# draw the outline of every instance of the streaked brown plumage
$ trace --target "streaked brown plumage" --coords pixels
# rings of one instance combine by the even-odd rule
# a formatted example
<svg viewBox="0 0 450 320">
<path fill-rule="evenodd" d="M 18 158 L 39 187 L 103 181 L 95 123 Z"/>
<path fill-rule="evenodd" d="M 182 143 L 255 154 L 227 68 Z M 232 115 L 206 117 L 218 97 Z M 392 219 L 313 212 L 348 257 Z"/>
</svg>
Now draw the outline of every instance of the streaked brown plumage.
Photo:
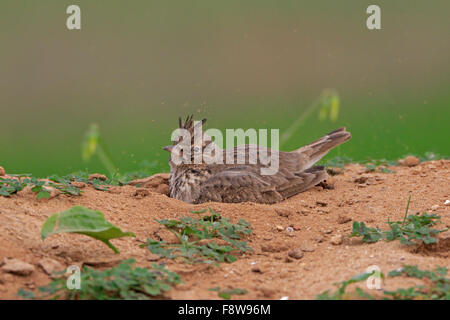
<svg viewBox="0 0 450 320">
<path fill-rule="evenodd" d="M 223 202 L 253 202 L 270 204 L 281 201 L 313 187 L 326 179 L 327 175 L 325 167 L 313 165 L 333 148 L 345 142 L 351 138 L 351 134 L 344 127 L 335 130 L 310 144 L 290 152 L 279 152 L 279 171 L 273 175 L 261 175 L 260 168 L 264 165 L 259 162 L 255 164 L 249 164 L 247 156 L 244 164 L 223 164 L 184 164 L 176 165 L 170 160 L 170 175 L 169 184 L 171 197 L 190 203 L 201 203 L 210 201 Z M 192 116 L 187 118 L 184 124 L 179 118 L 179 127 L 193 132 L 194 123 Z M 254 145 L 242 145 L 234 148 L 235 161 L 239 153 L 244 152 L 248 155 L 248 149 L 258 147 Z M 173 145 L 163 148 L 171 153 Z M 212 141 L 206 141 L 201 147 L 205 148 Z M 271 150 L 266 149 L 270 156 Z M 202 124 L 207 120 L 203 119 Z M 225 154 L 226 150 L 222 150 Z"/>
</svg>

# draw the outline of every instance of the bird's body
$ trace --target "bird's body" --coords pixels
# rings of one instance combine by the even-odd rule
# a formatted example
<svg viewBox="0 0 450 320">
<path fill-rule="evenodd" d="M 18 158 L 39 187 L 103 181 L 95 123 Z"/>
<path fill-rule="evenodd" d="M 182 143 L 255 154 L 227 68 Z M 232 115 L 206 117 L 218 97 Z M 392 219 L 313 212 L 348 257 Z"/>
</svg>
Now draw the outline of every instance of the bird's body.
<svg viewBox="0 0 450 320">
<path fill-rule="evenodd" d="M 267 148 L 262 149 L 255 145 L 242 145 L 234 148 L 233 152 L 235 159 L 234 164 L 186 164 L 182 163 L 178 165 L 169 160 L 170 174 L 169 185 L 171 197 L 190 203 L 201 203 L 210 201 L 221 202 L 252 202 L 269 204 L 278 202 L 307 190 L 325 180 L 327 176 L 325 168 L 320 166 L 314 166 L 328 151 L 350 139 L 351 135 L 343 127 L 330 133 L 310 144 L 299 149 L 289 152 L 279 152 L 279 169 L 274 175 L 262 175 L 260 169 L 265 166 L 258 160 L 253 164 L 249 160 L 250 151 L 258 152 L 265 151 L 270 155 L 273 151 Z M 184 126 L 179 126 L 193 131 L 192 118 L 188 119 Z M 245 152 L 245 164 L 237 164 L 238 155 Z M 227 150 L 221 150 L 224 154 L 224 160 Z"/>
</svg>

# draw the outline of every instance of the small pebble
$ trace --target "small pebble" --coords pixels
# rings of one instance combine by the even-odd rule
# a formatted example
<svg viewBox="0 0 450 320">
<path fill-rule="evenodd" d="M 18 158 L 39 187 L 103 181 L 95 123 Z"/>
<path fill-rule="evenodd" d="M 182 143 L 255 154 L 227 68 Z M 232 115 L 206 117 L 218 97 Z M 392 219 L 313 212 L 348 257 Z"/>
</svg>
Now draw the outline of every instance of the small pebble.
<svg viewBox="0 0 450 320">
<path fill-rule="evenodd" d="M 276 290 L 272 288 L 266 287 L 261 287 L 263 288 L 259 288 L 259 289 L 265 297 L 272 297 L 276 292 Z"/>
<path fill-rule="evenodd" d="M 75 181 L 71 182 L 71 185 L 77 188 L 84 188 L 86 187 L 86 183 L 79 181 Z"/>
<path fill-rule="evenodd" d="M 408 156 L 404 159 L 402 159 L 398 160 L 398 163 L 403 166 L 404 166 L 412 167 L 417 165 L 421 162 L 420 161 L 417 157 L 412 156 Z"/>
<path fill-rule="evenodd" d="M 304 254 L 302 250 L 300 249 L 296 249 L 292 250 L 288 252 L 288 256 L 295 259 L 300 259 L 302 258 Z"/>
<path fill-rule="evenodd" d="M 316 205 L 324 207 L 328 205 L 328 203 L 323 201 L 316 201 Z"/>
<path fill-rule="evenodd" d="M 316 248 L 314 247 L 316 246 L 311 243 L 305 243 L 301 246 L 301 250 L 305 252 L 314 252 Z"/>
<path fill-rule="evenodd" d="M 156 186 L 155 192 L 163 194 L 167 196 L 171 195 L 170 194 L 170 189 L 168 185 L 166 184 L 160 184 L 157 188 Z"/>
<path fill-rule="evenodd" d="M 107 177 L 105 175 L 97 173 L 89 175 L 88 179 L 90 180 L 97 179 L 104 181 L 108 180 L 107 179 Z"/>
<path fill-rule="evenodd" d="M 153 261 L 151 262 L 157 261 L 161 259 L 161 256 L 160 256 L 156 254 L 151 253 L 147 256 L 147 260 L 149 261 Z"/>
<path fill-rule="evenodd" d="M 3 262 L 2 271 L 5 272 L 21 276 L 29 276 L 35 270 L 34 266 L 28 263 L 22 261 L 18 259 L 7 259 L 5 258 Z"/>
<path fill-rule="evenodd" d="M 345 215 L 339 215 L 337 219 L 337 223 L 340 224 L 344 224 L 351 221 L 352 219 L 349 217 Z"/>
<path fill-rule="evenodd" d="M 336 245 L 338 245 L 342 244 L 343 240 L 343 236 L 339 234 L 334 236 L 330 239 L 331 244 Z"/>
<path fill-rule="evenodd" d="M 55 272 L 63 271 L 64 267 L 61 263 L 55 260 L 48 258 L 43 258 L 38 262 L 38 266 L 41 267 L 46 274 L 51 275 Z"/>
<path fill-rule="evenodd" d="M 255 266 L 251 268 L 251 271 L 255 273 L 263 273 L 263 272 L 260 267 L 256 266 Z"/>
<path fill-rule="evenodd" d="M 286 209 L 278 208 L 274 210 L 276 211 L 276 212 L 279 216 L 286 217 L 286 218 L 290 216 L 290 212 Z"/>
<path fill-rule="evenodd" d="M 134 196 L 138 198 L 143 198 L 149 195 L 150 195 L 150 193 L 148 189 L 144 188 L 138 188 L 134 191 L 133 196 Z"/>
<path fill-rule="evenodd" d="M 313 240 L 319 243 L 321 243 L 323 240 L 323 236 L 319 235 L 315 236 Z"/>
</svg>

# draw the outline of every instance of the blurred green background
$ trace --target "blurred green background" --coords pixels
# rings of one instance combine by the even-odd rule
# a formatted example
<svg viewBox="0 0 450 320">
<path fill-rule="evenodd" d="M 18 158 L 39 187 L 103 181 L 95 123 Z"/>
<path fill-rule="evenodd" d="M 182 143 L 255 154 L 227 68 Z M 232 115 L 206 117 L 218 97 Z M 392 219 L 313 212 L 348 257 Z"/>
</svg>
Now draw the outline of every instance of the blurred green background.
<svg viewBox="0 0 450 320">
<path fill-rule="evenodd" d="M 353 139 L 327 156 L 345 155 L 354 159 L 383 158 L 393 159 L 406 154 L 423 154 L 428 151 L 449 156 L 450 116 L 450 2 L 446 0 L 429 2 L 408 0 L 387 1 L 326 1 L 274 0 L 220 1 L 201 0 L 183 1 L 98 1 L 2 0 L 0 6 L 0 164 L 10 172 L 27 172 L 39 176 L 68 173 L 83 169 L 98 173 L 107 171 L 96 157 L 87 163 L 82 161 L 80 147 L 85 133 L 91 123 L 97 123 L 112 159 L 122 172 L 135 170 L 144 164 L 155 163 L 154 171 L 168 171 L 168 155 L 160 148 L 170 143 L 170 134 L 177 125 L 177 116 L 191 114 L 208 118 L 207 126 L 217 128 L 279 128 L 281 135 L 327 87 L 339 91 L 341 106 L 337 122 L 319 121 L 314 113 L 281 149 L 292 150 L 339 126 L 345 125 L 352 133 Z M 82 31 L 69 31 L 66 27 L 66 7 L 71 4 L 80 5 L 82 14 Z M 366 8 L 371 4 L 381 5 L 382 30 L 371 31 L 366 28 Z"/>
</svg>

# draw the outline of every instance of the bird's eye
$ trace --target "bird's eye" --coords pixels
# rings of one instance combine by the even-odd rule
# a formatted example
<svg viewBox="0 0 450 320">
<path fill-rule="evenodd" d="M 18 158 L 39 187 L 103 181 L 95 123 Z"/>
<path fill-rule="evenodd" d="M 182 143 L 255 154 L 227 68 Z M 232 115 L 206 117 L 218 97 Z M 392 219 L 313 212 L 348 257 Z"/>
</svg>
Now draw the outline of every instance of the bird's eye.
<svg viewBox="0 0 450 320">
<path fill-rule="evenodd" d="M 194 147 L 194 152 L 198 152 L 199 151 L 199 147 Z"/>
</svg>

